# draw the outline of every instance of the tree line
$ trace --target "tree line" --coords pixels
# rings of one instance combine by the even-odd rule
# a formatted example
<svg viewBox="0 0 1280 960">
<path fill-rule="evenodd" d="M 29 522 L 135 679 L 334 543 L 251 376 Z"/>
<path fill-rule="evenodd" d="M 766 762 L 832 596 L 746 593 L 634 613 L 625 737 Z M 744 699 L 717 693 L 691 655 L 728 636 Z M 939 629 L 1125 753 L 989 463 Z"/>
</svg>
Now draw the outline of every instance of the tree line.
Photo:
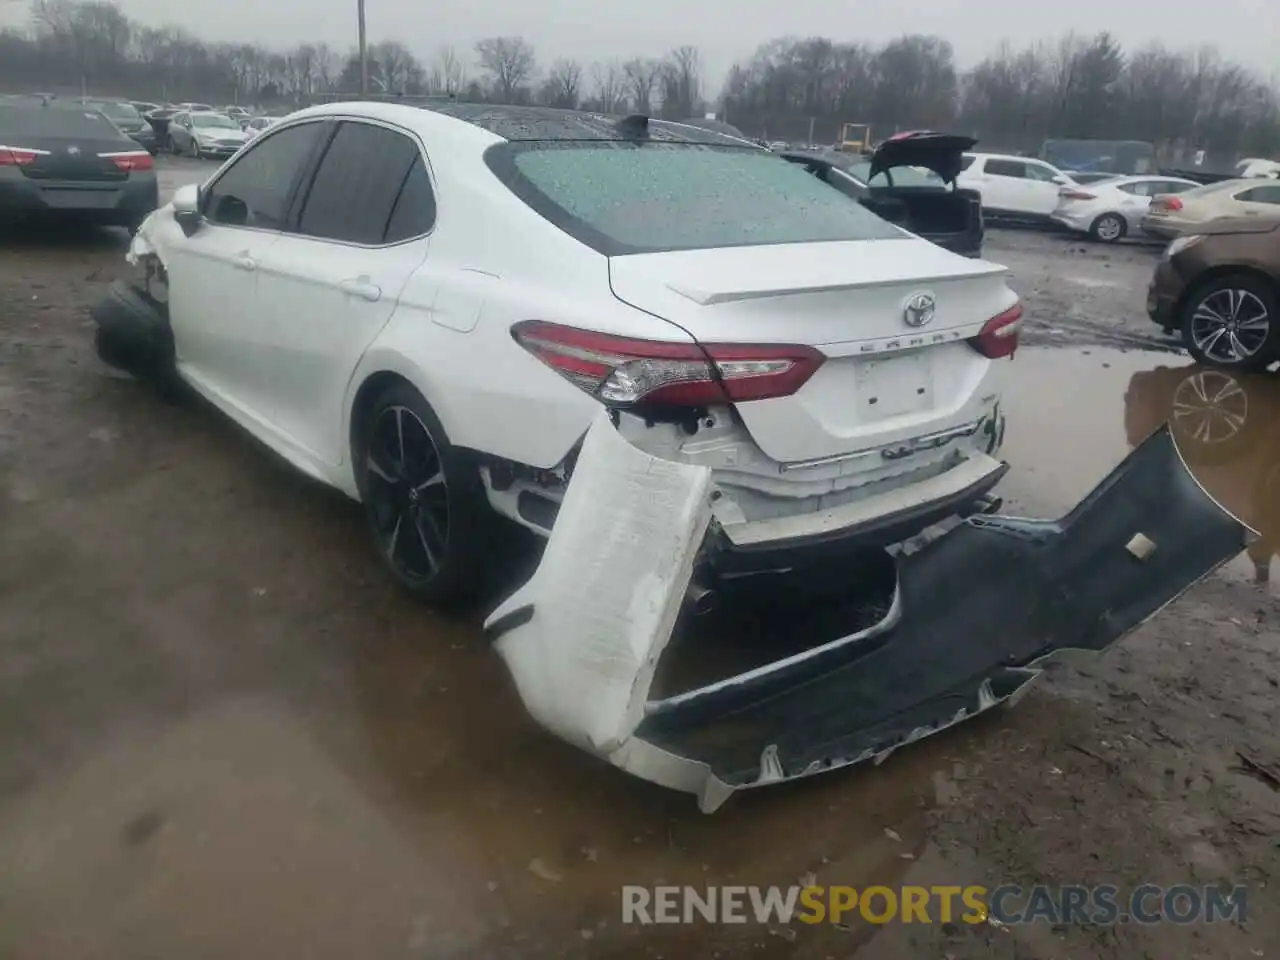
<svg viewBox="0 0 1280 960">
<path fill-rule="evenodd" d="M 134 22 L 109 0 L 34 0 L 28 29 L 0 31 L 0 92 L 79 92 L 154 100 L 298 106 L 324 96 L 360 91 L 360 60 L 355 48 L 339 50 L 325 43 L 302 43 L 285 50 L 254 43 L 210 43 L 177 26 L 155 27 Z M 700 57 L 693 46 L 677 46 L 665 55 L 586 63 L 570 58 L 556 59 L 541 70 L 533 45 L 519 36 L 499 36 L 479 40 L 469 52 L 446 43 L 424 58 L 396 40 L 372 43 L 366 51 L 371 93 L 453 96 L 463 100 L 531 103 L 614 112 L 625 107 L 683 119 L 700 113 L 704 105 Z"/>
<path fill-rule="evenodd" d="M 1280 95 L 1272 84 L 1211 50 L 1177 51 L 1155 44 L 1127 52 L 1109 33 L 1071 35 L 1018 48 L 1005 42 L 970 70 L 957 67 L 950 42 L 932 35 L 908 35 L 881 45 L 816 37 L 773 39 L 731 69 L 722 93 L 710 101 L 697 47 L 680 45 L 662 55 L 588 62 L 564 57 L 542 65 L 531 43 L 518 36 L 486 37 L 467 50 L 445 43 L 426 55 L 396 41 L 373 42 L 367 50 L 372 91 L 615 111 L 630 110 L 681 119 L 712 111 L 755 137 L 832 143 L 845 122 L 867 123 L 877 138 L 901 129 L 945 129 L 974 134 L 990 149 L 1034 149 L 1047 137 L 1149 140 L 1158 144 L 1167 157 L 1184 158 L 1201 149 L 1216 157 L 1272 156 L 1280 152 Z M 210 43 L 181 28 L 135 23 L 108 0 L 34 0 L 28 29 L 0 31 L 0 90 L 76 90 L 157 100 L 187 100 L 291 107 L 359 90 L 360 64 L 356 51 L 313 42 L 279 50 L 252 43 Z"/>
<path fill-rule="evenodd" d="M 878 47 L 861 43 L 839 43 L 823 38 L 785 38 L 768 42 L 730 72 L 722 101 L 729 119 L 745 129 L 761 129 L 781 139 L 805 138 L 811 126 L 820 141 L 837 136 L 841 122 L 868 123 L 876 136 L 902 129 L 943 129 L 974 134 L 992 149 L 1034 149 L 1047 137 L 1153 141 L 1169 157 L 1187 157 L 1202 149 L 1214 157 L 1273 156 L 1280 152 L 1280 95 L 1272 84 L 1209 48 L 1190 51 L 1169 50 L 1157 42 L 1128 53 L 1109 33 L 1088 36 L 1071 34 L 1018 49 L 1005 42 L 970 70 L 957 68 L 950 43 L 936 36 L 908 35 Z"/>
</svg>

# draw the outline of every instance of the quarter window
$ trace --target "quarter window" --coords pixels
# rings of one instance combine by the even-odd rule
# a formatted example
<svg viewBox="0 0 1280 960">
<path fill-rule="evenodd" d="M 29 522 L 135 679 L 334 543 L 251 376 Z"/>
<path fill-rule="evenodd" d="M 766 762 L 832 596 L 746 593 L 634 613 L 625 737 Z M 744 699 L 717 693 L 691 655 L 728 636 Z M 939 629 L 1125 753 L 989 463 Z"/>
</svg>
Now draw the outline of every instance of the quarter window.
<svg viewBox="0 0 1280 960">
<path fill-rule="evenodd" d="M 1021 161 L 987 158 L 984 171 L 988 175 L 1002 176 L 1016 178 L 1027 178 L 1027 165 Z"/>
<path fill-rule="evenodd" d="M 1235 196 L 1238 201 L 1271 204 L 1280 204 L 1280 186 L 1261 186 L 1249 189 Z"/>
</svg>

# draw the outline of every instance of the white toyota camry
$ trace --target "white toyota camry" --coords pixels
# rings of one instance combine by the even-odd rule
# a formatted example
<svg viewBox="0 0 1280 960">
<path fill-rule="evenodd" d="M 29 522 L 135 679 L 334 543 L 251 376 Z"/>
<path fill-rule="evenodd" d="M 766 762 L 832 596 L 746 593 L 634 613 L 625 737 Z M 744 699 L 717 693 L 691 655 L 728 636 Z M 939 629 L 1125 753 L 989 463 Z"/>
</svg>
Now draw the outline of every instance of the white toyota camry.
<svg viewBox="0 0 1280 960">
<path fill-rule="evenodd" d="M 784 159 L 725 134 L 659 121 L 520 107 L 346 103 L 301 110 L 264 132 L 201 185 L 184 187 L 138 229 L 128 257 L 138 270 L 95 310 L 99 352 L 107 361 L 153 378 L 182 380 L 299 469 L 362 502 L 385 563 L 405 586 L 435 603 L 469 595 L 492 550 L 482 522 L 493 511 L 550 539 L 537 572 L 487 624 L 531 712 L 551 730 L 645 777 L 701 793 L 708 809 L 729 789 L 856 761 L 905 740 L 909 731 L 954 721 L 958 701 L 916 686 L 926 710 L 880 703 L 898 722 L 825 716 L 826 732 L 863 736 L 836 748 L 818 725 L 791 753 L 771 727 L 750 728 L 730 758 L 679 740 L 697 717 L 751 691 L 765 703 L 901 626 L 905 574 L 890 573 L 883 608 L 817 629 L 796 653 L 683 687 L 654 674 L 682 615 L 730 583 L 821 568 L 863 577 L 864 558 L 950 517 L 991 511 L 989 492 L 1003 474 L 999 374 L 1016 348 L 1022 311 L 1001 266 L 955 255 L 895 227 Z M 991 676 L 970 662 L 961 709 L 979 709 L 1019 689 L 1026 677 L 991 692 Z M 912 664 L 930 659 L 904 640 L 899 646 Z"/>
</svg>

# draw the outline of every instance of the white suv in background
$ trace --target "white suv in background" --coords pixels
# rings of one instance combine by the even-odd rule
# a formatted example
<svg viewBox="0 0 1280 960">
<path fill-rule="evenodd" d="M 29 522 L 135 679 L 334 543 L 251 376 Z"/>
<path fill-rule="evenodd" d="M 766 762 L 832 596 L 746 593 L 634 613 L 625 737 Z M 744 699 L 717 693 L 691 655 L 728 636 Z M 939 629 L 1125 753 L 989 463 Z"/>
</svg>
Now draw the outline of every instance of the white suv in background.
<svg viewBox="0 0 1280 960">
<path fill-rule="evenodd" d="M 1050 164 L 1033 158 L 983 153 L 969 153 L 964 156 L 965 165 L 956 181 L 958 187 L 976 190 L 981 195 L 983 211 L 991 215 L 1003 215 L 1034 219 L 1049 219 L 1058 203 L 1060 187 L 1075 184 L 1071 177 Z"/>
</svg>

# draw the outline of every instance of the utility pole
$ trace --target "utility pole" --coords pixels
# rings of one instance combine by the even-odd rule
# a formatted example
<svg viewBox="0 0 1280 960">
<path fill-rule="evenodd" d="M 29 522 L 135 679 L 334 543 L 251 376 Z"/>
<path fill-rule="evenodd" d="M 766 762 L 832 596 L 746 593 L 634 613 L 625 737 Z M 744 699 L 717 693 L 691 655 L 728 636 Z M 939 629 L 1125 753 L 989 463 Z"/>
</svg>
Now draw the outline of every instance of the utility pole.
<svg viewBox="0 0 1280 960">
<path fill-rule="evenodd" d="M 357 0 L 358 24 L 358 40 L 360 67 L 360 95 L 365 98 L 368 94 L 368 83 L 369 82 L 365 8 L 365 0 Z"/>
</svg>

